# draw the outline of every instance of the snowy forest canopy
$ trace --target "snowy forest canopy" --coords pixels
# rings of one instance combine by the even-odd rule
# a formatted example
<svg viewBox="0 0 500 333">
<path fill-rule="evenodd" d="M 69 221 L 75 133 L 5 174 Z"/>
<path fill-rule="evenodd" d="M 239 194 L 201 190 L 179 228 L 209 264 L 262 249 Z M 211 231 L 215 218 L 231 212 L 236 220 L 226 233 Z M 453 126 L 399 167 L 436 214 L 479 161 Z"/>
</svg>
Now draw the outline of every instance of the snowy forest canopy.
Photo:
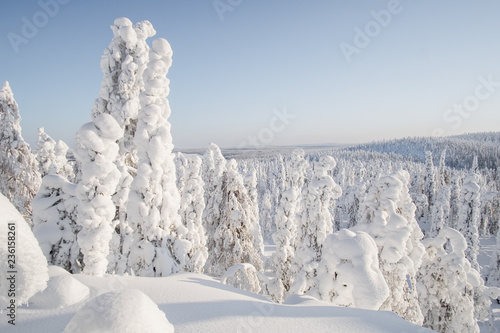
<svg viewBox="0 0 500 333">
<path fill-rule="evenodd" d="M 392 311 L 409 321 L 441 332 L 478 331 L 477 322 L 491 319 L 490 298 L 500 295 L 500 256 L 500 179 L 498 172 L 500 133 L 482 133 L 442 138 L 407 138 L 339 148 L 265 148 L 259 151 L 222 150 L 213 143 L 203 152 L 175 152 L 170 131 L 169 81 L 166 76 L 172 63 L 172 50 L 166 39 L 156 38 L 150 45 L 145 41 L 156 33 L 149 21 L 134 23 L 121 17 L 112 24 L 113 36 L 100 61 L 103 77 L 99 95 L 91 111 L 91 121 L 80 128 L 72 152 L 63 141 L 56 142 L 40 127 L 38 144 L 33 152 L 21 136 L 20 111 L 7 82 L 0 91 L 0 148 L 2 152 L 0 182 L 0 192 L 10 200 L 29 223 L 49 264 L 59 266 L 70 272 L 100 276 L 107 274 L 146 276 L 166 276 L 183 271 L 201 273 L 221 278 L 222 282 L 271 297 L 275 302 L 283 302 L 290 294 L 307 294 L 337 305 Z M 499 243 L 489 266 L 481 267 L 478 262 L 479 237 L 499 234 Z M 264 255 L 264 244 L 275 244 L 276 250 L 269 258 Z"/>
</svg>

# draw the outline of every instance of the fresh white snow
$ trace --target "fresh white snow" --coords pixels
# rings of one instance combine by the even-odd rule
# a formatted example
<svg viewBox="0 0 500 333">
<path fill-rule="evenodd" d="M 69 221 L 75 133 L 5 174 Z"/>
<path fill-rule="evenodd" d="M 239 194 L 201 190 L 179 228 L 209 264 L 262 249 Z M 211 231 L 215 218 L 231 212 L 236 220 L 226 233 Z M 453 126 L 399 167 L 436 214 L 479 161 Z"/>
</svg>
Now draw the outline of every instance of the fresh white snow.
<svg viewBox="0 0 500 333">
<path fill-rule="evenodd" d="M 139 290 L 152 300 L 165 315 L 169 322 L 173 324 L 176 332 L 332 332 L 427 332 L 431 331 L 405 321 L 392 312 L 366 310 L 333 306 L 329 303 L 317 300 L 309 296 L 294 296 L 285 304 L 276 304 L 261 296 L 224 285 L 218 281 L 205 275 L 192 273 L 183 273 L 165 277 L 150 278 L 146 277 L 110 276 L 100 277 L 76 274 L 72 276 L 89 287 L 92 293 L 87 308 L 95 309 L 95 304 L 106 304 L 106 300 L 96 300 L 95 297 L 111 291 L 135 289 Z M 86 305 L 85 301 L 59 310 L 24 307 L 18 309 L 18 322 L 14 330 L 3 321 L 0 324 L 0 332 L 63 332 L 77 312 Z M 92 328 L 94 324 L 90 319 L 86 321 L 78 317 L 78 327 Z M 119 304 L 140 310 L 141 305 L 133 301 Z M 125 293 L 120 300 L 124 300 L 132 296 Z M 135 320 L 139 320 L 131 310 L 130 315 Z M 97 314 L 97 318 L 101 320 L 102 314 Z M 155 308 L 150 303 L 147 307 Z M 104 306 L 101 311 L 107 311 Z"/>
</svg>

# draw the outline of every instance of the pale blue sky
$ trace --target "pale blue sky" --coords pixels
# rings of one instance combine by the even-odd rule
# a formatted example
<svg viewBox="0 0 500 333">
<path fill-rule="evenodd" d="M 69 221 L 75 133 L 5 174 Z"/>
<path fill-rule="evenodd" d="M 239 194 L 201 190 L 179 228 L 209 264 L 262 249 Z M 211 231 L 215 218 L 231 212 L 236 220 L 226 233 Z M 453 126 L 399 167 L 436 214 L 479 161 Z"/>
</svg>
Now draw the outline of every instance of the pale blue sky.
<svg viewBox="0 0 500 333">
<path fill-rule="evenodd" d="M 288 145 L 330 143 L 351 143 L 407 136 L 428 136 L 436 132 L 448 135 L 466 132 L 500 130 L 500 82 L 500 39 L 500 2 L 496 0 L 433 0 L 370 1 L 352 0 L 333 1 L 305 0 L 220 0 L 232 8 L 219 16 L 212 0 L 161 0 L 156 1 L 74 0 L 61 4 L 53 17 L 44 14 L 38 1 L 2 0 L 0 16 L 0 81 L 9 81 L 21 110 L 23 135 L 32 145 L 35 141 L 38 127 L 43 126 L 54 139 L 63 139 L 72 147 L 75 133 L 82 124 L 88 121 L 93 102 L 98 95 L 102 75 L 99 65 L 101 54 L 113 36 L 110 27 L 116 17 L 125 16 L 135 22 L 147 19 L 154 25 L 158 36 L 168 39 L 174 51 L 173 65 L 169 73 L 172 133 L 176 147 L 204 147 L 211 141 L 223 146 L 236 146 L 253 140 L 259 144 Z M 370 29 L 370 42 L 347 60 L 341 49 L 342 42 L 355 46 L 356 29 Z M 41 27 L 15 50 L 9 39 L 9 32 L 23 37 L 23 25 L 38 19 Z M 392 10 L 390 24 L 377 24 L 371 13 Z M 275 117 L 275 112 L 284 110 L 296 117 L 284 122 Z M 470 111 L 452 108 L 465 102 Z M 486 86 L 479 79 L 494 81 Z M 56 0 L 40 0 L 47 4 Z"/>
</svg>

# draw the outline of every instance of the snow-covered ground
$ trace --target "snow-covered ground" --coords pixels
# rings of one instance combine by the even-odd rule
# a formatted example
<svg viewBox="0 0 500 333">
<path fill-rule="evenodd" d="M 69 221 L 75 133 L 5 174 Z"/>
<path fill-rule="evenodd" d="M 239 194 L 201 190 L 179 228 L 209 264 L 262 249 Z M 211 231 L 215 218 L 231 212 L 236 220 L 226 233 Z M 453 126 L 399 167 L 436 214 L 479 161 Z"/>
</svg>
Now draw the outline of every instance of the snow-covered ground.
<svg viewBox="0 0 500 333">
<path fill-rule="evenodd" d="M 60 309 L 44 309 L 32 307 L 23 307 L 18 310 L 18 320 L 15 328 L 2 321 L 0 325 L 0 332 L 62 332 L 79 309 L 92 298 L 107 291 L 123 289 L 138 289 L 151 298 L 174 326 L 176 332 L 404 332 L 423 332 L 427 330 L 409 323 L 390 312 L 338 307 L 304 296 L 291 297 L 288 304 L 274 304 L 264 297 L 227 286 L 205 275 L 188 273 L 161 278 L 128 277 L 120 276 L 94 277 L 85 275 L 73 275 L 77 280 L 90 288 L 91 292 L 88 298 L 76 304 Z M 138 311 L 142 304 L 137 304 Z M 86 332 L 83 326 L 81 332 Z"/>
</svg>

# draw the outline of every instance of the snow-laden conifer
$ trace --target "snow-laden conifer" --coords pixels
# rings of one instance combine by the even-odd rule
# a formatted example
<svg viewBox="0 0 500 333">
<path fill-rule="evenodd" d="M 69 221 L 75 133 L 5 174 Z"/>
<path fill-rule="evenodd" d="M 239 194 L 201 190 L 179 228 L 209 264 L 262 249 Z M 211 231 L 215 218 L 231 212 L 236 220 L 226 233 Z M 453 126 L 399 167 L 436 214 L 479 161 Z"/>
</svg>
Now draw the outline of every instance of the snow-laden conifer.
<svg viewBox="0 0 500 333">
<path fill-rule="evenodd" d="M 387 300 L 381 305 L 381 310 L 390 310 L 398 314 L 405 319 L 421 325 L 423 319 L 418 302 L 418 298 L 415 287 L 416 282 L 415 277 L 424 255 L 424 249 L 420 241 L 423 236 L 415 218 L 415 206 L 412 201 L 408 191 L 409 173 L 401 170 L 388 176 L 382 177 L 371 187 L 361 208 L 360 222 L 354 227 L 354 231 L 364 231 L 374 238 L 378 248 L 380 268 L 389 287 L 391 292 Z"/>
<path fill-rule="evenodd" d="M 22 136 L 20 123 L 21 119 L 18 106 L 8 82 L 5 82 L 3 86 L 0 90 L 0 150 L 2 154 L 0 161 L 0 192 L 7 197 L 28 222 L 31 224 L 31 200 L 36 194 L 41 184 L 41 180 L 35 156 L 32 152 L 29 145 L 24 140 Z"/>
<path fill-rule="evenodd" d="M 33 221 L 34 227 L 33 231 L 49 264 L 59 266 L 72 273 L 80 273 L 82 266 L 82 255 L 77 240 L 77 235 L 81 229 L 81 226 L 77 224 L 77 209 L 79 202 L 76 196 L 76 184 L 72 184 L 66 179 L 58 175 L 47 175 L 42 179 L 42 184 L 39 191 L 32 202 L 33 212 Z"/>
<path fill-rule="evenodd" d="M 81 168 L 81 179 L 77 185 L 75 194 L 79 201 L 77 212 L 77 222 L 81 229 L 78 235 L 78 244 L 84 257 L 84 273 L 101 276 L 107 271 L 108 261 L 107 257 L 110 251 L 109 245 L 114 231 L 112 225 L 116 210 L 112 197 L 115 192 L 121 174 L 113 162 L 116 158 L 118 153 L 118 146 L 117 141 L 123 134 L 122 129 L 113 117 L 108 114 L 99 114 L 93 121 L 83 125 L 77 133 L 76 142 L 75 157 Z"/>
<path fill-rule="evenodd" d="M 227 170 L 223 173 L 222 180 L 222 199 L 220 205 L 220 219 L 214 234 L 214 247 L 209 250 L 209 259 L 207 262 L 207 272 L 215 276 L 221 276 L 226 272 L 229 267 L 239 263 L 251 263 L 258 271 L 262 270 L 262 261 L 257 249 L 254 247 L 253 233 L 255 229 L 254 224 L 258 223 L 257 218 L 254 213 L 251 199 L 244 185 L 242 177 L 238 171 L 236 161 L 232 159 L 227 164 Z"/>
<path fill-rule="evenodd" d="M 137 174 L 132 182 L 127 209 L 127 217 L 130 225 L 134 230 L 134 239 L 129 258 L 130 267 L 137 274 L 143 276 L 165 276 L 179 271 L 180 267 L 185 265 L 186 255 L 190 248 L 190 244 L 184 238 L 188 230 L 182 225 L 179 213 L 180 197 L 176 184 L 176 173 L 174 159 L 172 138 L 168 118 L 171 112 L 167 97 L 169 93 L 169 81 L 166 77 L 172 61 L 172 50 L 166 39 L 158 38 L 153 41 L 149 56 L 150 60 L 144 73 L 144 80 L 145 88 L 140 97 L 141 105 L 134 140 L 137 150 L 138 161 Z"/>
<path fill-rule="evenodd" d="M 204 266 L 208 257 L 208 253 L 206 245 L 206 239 L 205 230 L 202 223 L 202 214 L 205 206 L 203 189 L 204 185 L 200 172 L 202 161 L 200 157 L 196 155 L 186 155 L 178 153 L 175 160 L 178 178 L 177 182 L 181 198 L 180 208 L 180 212 L 182 223 L 187 229 L 186 239 L 191 243 L 191 248 L 187 254 L 185 266 L 182 269 L 189 272 L 203 272 Z"/>
<path fill-rule="evenodd" d="M 330 211 L 333 200 L 337 199 L 342 194 L 342 190 L 328 173 L 335 167 L 336 162 L 331 156 L 322 156 L 318 160 L 313 162 L 313 167 L 311 171 L 311 178 L 304 187 L 301 194 L 301 203 L 302 209 L 297 232 L 297 248 L 292 269 L 294 273 L 294 280 L 290 290 L 291 292 L 301 294 L 306 292 L 314 286 L 317 266 L 321 256 L 321 247 L 327 236 L 333 232 L 333 217 Z"/>
</svg>

